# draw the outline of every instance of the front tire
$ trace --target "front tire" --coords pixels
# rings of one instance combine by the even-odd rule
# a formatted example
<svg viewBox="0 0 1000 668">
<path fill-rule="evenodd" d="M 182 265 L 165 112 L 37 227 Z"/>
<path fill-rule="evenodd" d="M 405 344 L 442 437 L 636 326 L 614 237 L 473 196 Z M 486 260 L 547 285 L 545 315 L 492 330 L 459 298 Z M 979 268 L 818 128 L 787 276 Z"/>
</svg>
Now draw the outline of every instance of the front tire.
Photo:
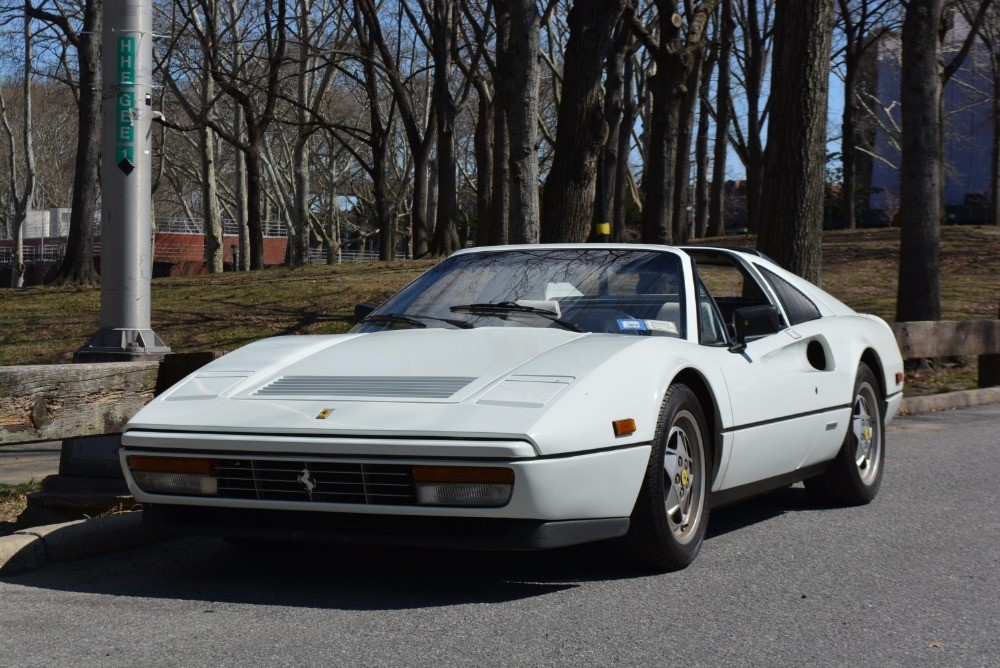
<svg viewBox="0 0 1000 668">
<path fill-rule="evenodd" d="M 885 453 L 884 406 L 877 379 L 867 364 L 861 363 L 857 373 L 853 398 L 851 421 L 841 449 L 824 473 L 804 481 L 807 491 L 813 499 L 825 504 L 847 506 L 865 505 L 874 499 L 881 485 Z"/>
<path fill-rule="evenodd" d="M 658 572 L 674 571 L 684 568 L 692 562 L 700 550 L 708 522 L 710 489 L 708 451 L 706 440 L 708 433 L 702 408 L 695 394 L 686 385 L 678 384 L 668 388 L 660 413 L 650 458 L 643 483 L 630 519 L 629 531 L 624 540 L 630 560 L 641 568 Z"/>
</svg>

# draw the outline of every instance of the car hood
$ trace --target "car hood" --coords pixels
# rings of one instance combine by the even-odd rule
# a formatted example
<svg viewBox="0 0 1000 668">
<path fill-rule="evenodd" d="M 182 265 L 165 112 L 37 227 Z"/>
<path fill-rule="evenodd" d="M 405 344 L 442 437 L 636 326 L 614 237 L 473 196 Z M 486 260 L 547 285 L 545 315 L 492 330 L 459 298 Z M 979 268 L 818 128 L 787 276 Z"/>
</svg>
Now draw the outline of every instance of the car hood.
<svg viewBox="0 0 1000 668">
<path fill-rule="evenodd" d="M 207 365 L 153 400 L 126 425 L 126 432 L 137 430 L 283 435 L 485 439 L 510 438 L 535 444 L 547 434 L 560 434 L 561 443 L 570 432 L 611 435 L 606 413 L 619 417 L 634 416 L 636 406 L 658 401 L 655 396 L 665 384 L 661 373 L 636 375 L 624 386 L 619 386 L 620 369 L 649 367 L 641 361 L 652 354 L 664 360 L 663 350 L 682 350 L 686 343 L 676 339 L 576 333 L 548 328 L 510 327 L 467 330 L 429 328 L 346 335 L 277 337 L 256 342 Z M 646 420 L 630 441 L 652 437 L 653 420 Z M 568 443 L 558 449 L 582 447 Z"/>
</svg>

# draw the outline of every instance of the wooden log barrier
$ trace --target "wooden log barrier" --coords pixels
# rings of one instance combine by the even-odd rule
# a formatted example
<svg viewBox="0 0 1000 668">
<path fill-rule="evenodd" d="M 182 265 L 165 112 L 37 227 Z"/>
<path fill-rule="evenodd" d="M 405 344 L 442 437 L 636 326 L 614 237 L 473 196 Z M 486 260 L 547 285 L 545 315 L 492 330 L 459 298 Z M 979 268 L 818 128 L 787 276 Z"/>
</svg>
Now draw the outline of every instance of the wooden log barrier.
<svg viewBox="0 0 1000 668">
<path fill-rule="evenodd" d="M 129 362 L 18 366 L 0 367 L 0 446 L 13 444 L 60 440 L 91 436 L 120 433 L 124 424 L 157 394 L 196 369 L 218 357 L 218 353 L 171 354 L 162 362 Z"/>
<path fill-rule="evenodd" d="M 979 387 L 990 387 L 1000 385 L 1000 320 L 982 320 L 978 321 L 924 321 L 896 323 L 893 327 L 903 358 L 908 359 L 961 356 L 978 356 L 979 368 Z"/>
<path fill-rule="evenodd" d="M 159 362 L 135 362 L 131 363 L 99 363 L 0 367 L 0 445 L 58 440 L 120 432 L 123 425 L 141 408 L 153 398 L 160 366 Z"/>
</svg>

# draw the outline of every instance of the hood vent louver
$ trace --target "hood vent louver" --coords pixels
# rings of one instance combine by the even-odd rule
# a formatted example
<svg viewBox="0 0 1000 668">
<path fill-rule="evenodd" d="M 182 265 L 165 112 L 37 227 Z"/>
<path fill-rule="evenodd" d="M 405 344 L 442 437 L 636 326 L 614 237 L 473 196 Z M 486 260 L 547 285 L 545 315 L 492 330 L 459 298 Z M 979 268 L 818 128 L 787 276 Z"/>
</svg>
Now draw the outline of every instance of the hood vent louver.
<svg viewBox="0 0 1000 668">
<path fill-rule="evenodd" d="M 267 397 L 301 397 L 306 398 L 353 397 L 444 399 L 448 398 L 477 379 L 472 377 L 438 376 L 434 377 L 382 376 L 283 376 L 254 392 L 254 396 Z"/>
</svg>

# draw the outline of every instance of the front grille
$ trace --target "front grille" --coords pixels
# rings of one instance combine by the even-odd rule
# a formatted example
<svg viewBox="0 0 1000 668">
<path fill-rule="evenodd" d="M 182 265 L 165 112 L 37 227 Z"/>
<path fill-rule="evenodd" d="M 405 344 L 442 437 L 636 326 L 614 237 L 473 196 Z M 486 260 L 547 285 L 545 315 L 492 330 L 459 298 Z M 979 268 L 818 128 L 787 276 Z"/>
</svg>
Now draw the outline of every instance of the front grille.
<svg viewBox="0 0 1000 668">
<path fill-rule="evenodd" d="M 473 377 L 455 377 L 451 376 L 429 377 L 359 376 L 285 376 L 275 380 L 256 391 L 253 395 L 275 397 L 305 396 L 313 398 L 322 398 L 352 396 L 363 397 L 441 399 L 448 398 L 477 379 Z"/>
<path fill-rule="evenodd" d="M 299 460 L 243 459 L 220 459 L 216 471 L 218 482 L 218 496 L 225 498 L 375 505 L 415 505 L 415 493 L 411 466 L 401 465 Z"/>
</svg>

